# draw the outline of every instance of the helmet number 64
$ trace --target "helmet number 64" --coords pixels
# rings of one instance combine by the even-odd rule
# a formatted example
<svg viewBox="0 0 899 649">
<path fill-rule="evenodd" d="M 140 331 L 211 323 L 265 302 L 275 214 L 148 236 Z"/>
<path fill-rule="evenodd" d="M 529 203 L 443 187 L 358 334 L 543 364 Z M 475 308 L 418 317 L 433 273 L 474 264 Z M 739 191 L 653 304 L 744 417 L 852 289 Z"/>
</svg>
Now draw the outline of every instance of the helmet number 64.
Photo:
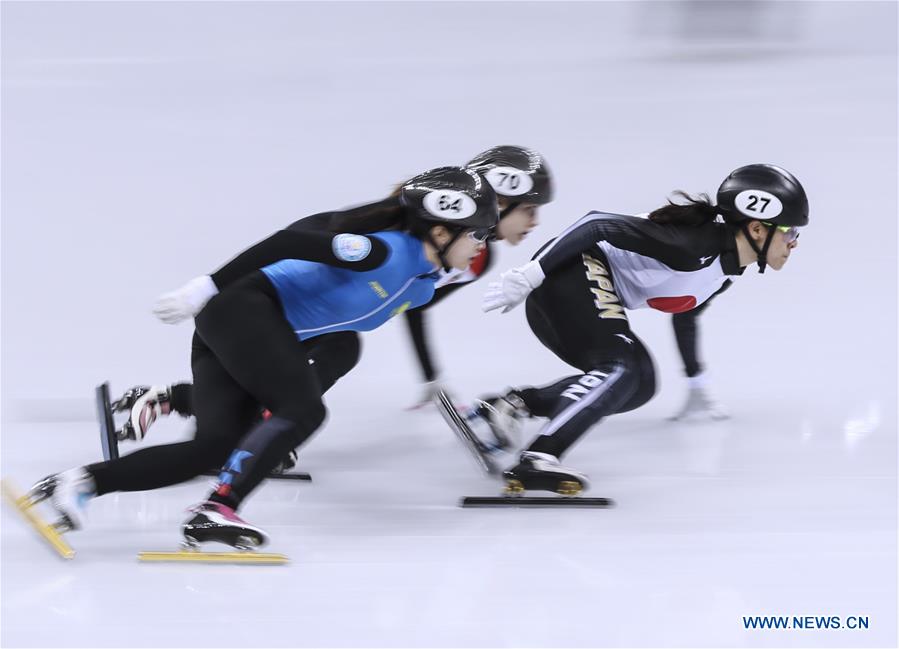
<svg viewBox="0 0 899 649">
<path fill-rule="evenodd" d="M 438 206 L 441 211 L 450 211 L 459 212 L 462 206 L 462 202 L 460 198 L 453 199 L 453 197 L 446 194 L 442 194 L 439 199 Z"/>
</svg>

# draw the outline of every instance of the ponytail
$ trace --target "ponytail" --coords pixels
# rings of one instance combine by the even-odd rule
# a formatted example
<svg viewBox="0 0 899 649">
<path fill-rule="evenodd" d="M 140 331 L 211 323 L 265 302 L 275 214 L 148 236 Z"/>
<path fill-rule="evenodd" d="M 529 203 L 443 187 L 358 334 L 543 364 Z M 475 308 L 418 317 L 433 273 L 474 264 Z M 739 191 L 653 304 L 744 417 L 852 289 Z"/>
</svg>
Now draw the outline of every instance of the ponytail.
<svg viewBox="0 0 899 649">
<path fill-rule="evenodd" d="M 693 197 L 681 190 L 674 191 L 674 196 L 683 199 L 686 203 L 676 203 L 669 198 L 668 204 L 653 211 L 649 214 L 648 218 L 655 223 L 697 227 L 716 220 L 718 213 L 718 207 L 712 204 L 708 195 L 703 193 Z"/>
<path fill-rule="evenodd" d="M 329 231 L 359 234 L 368 234 L 388 230 L 407 230 L 407 214 L 405 209 L 396 198 L 390 197 L 376 203 L 372 203 L 332 213 L 328 223 Z"/>
</svg>

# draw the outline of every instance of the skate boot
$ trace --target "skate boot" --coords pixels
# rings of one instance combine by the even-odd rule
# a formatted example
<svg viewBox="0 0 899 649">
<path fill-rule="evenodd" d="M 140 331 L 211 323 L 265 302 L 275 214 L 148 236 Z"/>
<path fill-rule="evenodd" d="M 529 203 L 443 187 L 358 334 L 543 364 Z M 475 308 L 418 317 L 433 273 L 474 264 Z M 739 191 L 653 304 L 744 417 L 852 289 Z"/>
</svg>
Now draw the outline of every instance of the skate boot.
<svg viewBox="0 0 899 649">
<path fill-rule="evenodd" d="M 524 402 L 516 392 L 510 390 L 505 395 L 485 398 L 476 402 L 473 413 L 488 423 L 491 432 L 495 440 L 495 447 L 500 449 L 507 450 L 514 447 L 519 443 L 523 420 L 528 418 L 530 414 Z"/>
<path fill-rule="evenodd" d="M 521 454 L 519 464 L 505 471 L 503 475 L 506 481 L 505 494 L 510 495 L 519 495 L 526 491 L 536 490 L 551 491 L 567 496 L 577 496 L 584 490 L 588 488 L 589 483 L 585 475 L 561 465 L 556 457 L 546 453 L 530 451 L 526 451 Z"/>
<path fill-rule="evenodd" d="M 171 411 L 171 396 L 168 387 L 148 386 L 137 386 L 128 390 L 117 400 L 110 405 L 114 412 L 128 412 L 129 416 L 120 431 L 116 431 L 117 439 L 122 440 L 141 441 L 146 434 L 149 428 L 159 416 L 168 415 Z"/>
<path fill-rule="evenodd" d="M 205 501 L 189 510 L 192 515 L 182 526 L 182 533 L 184 537 L 184 544 L 187 548 L 196 549 L 200 543 L 217 542 L 231 546 L 239 550 L 250 550 L 266 544 L 268 539 L 266 534 L 260 529 L 247 523 L 237 516 L 233 509 L 223 504 L 211 501 Z"/>
<path fill-rule="evenodd" d="M 283 474 L 288 472 L 295 467 L 298 459 L 297 451 L 294 449 L 284 458 L 281 461 L 276 467 L 272 469 L 272 473 L 277 474 Z"/>
<path fill-rule="evenodd" d="M 25 496 L 25 507 L 31 507 L 47 499 L 60 517 L 52 526 L 60 532 L 82 529 L 85 519 L 87 501 L 96 495 L 96 489 L 93 478 L 83 466 L 60 473 L 51 475 L 34 484 Z"/>
</svg>

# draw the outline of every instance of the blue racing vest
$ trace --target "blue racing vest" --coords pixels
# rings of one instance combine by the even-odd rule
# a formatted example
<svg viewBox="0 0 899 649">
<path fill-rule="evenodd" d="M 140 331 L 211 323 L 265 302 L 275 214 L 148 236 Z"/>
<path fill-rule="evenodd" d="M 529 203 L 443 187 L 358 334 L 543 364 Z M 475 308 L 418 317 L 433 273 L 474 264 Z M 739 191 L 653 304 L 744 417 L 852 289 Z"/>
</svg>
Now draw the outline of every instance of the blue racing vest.
<svg viewBox="0 0 899 649">
<path fill-rule="evenodd" d="M 368 235 L 377 238 L 387 245 L 389 253 L 385 262 L 375 270 L 360 272 L 304 260 L 286 259 L 261 268 L 276 289 L 288 320 L 301 340 L 336 331 L 367 331 L 375 329 L 392 317 L 412 308 L 423 305 L 432 299 L 437 278 L 436 270 L 425 256 L 422 241 L 404 232 L 387 231 Z"/>
</svg>

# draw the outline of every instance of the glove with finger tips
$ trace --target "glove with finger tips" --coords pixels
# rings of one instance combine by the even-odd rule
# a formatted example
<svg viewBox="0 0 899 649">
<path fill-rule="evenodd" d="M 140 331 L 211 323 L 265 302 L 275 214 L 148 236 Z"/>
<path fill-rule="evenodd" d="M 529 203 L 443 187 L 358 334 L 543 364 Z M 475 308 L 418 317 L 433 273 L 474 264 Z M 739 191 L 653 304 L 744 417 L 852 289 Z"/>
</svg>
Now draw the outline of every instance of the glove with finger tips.
<svg viewBox="0 0 899 649">
<path fill-rule="evenodd" d="M 152 312 L 162 321 L 169 324 L 174 324 L 194 316 L 201 311 L 207 302 L 218 293 L 218 289 L 210 276 L 206 275 L 196 278 L 174 291 L 164 294 L 157 299 Z"/>
<path fill-rule="evenodd" d="M 500 282 L 488 284 L 488 289 L 482 300 L 482 310 L 486 312 L 502 307 L 504 314 L 525 300 L 532 291 L 541 285 L 545 277 L 543 270 L 538 261 L 532 261 L 527 264 L 502 273 Z"/>
</svg>

